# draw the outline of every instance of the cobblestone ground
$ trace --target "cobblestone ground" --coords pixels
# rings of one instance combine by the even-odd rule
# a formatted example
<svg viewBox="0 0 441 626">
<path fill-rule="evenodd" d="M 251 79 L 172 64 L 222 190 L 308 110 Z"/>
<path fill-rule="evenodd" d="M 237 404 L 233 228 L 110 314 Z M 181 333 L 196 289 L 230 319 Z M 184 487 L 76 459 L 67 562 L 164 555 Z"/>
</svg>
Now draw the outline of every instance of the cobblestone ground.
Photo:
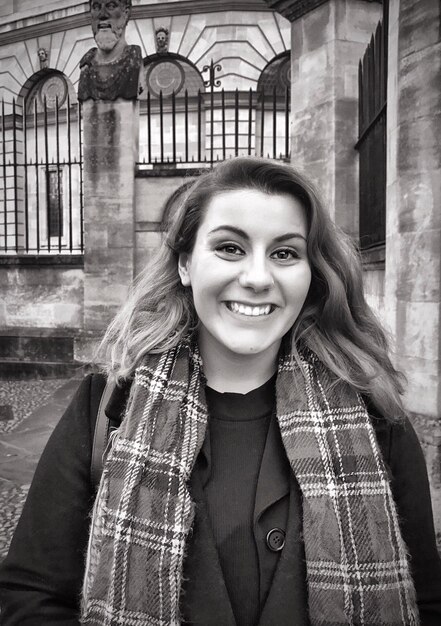
<svg viewBox="0 0 441 626">
<path fill-rule="evenodd" d="M 53 395 L 56 390 L 66 383 L 66 379 L 54 379 L 52 380 L 12 381 L 0 381 L 0 439 L 1 443 L 0 454 L 0 560 L 6 555 L 12 535 L 21 512 L 29 487 L 32 472 L 38 459 L 30 456 L 26 458 L 27 463 L 26 471 L 16 472 L 14 465 L 14 457 L 20 459 L 20 450 L 13 438 L 15 433 L 19 435 L 22 429 L 32 432 L 32 426 L 31 421 L 33 412 L 47 403 Z"/>
</svg>

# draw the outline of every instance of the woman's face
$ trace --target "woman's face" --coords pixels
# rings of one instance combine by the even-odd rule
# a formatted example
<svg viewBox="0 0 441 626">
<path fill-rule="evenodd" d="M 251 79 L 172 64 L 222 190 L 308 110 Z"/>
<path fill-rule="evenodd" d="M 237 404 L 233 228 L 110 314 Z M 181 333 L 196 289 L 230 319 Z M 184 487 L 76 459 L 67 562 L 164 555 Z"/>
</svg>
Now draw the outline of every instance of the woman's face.
<svg viewBox="0 0 441 626">
<path fill-rule="evenodd" d="M 304 303 L 311 282 L 311 272 L 307 252 L 307 223 L 304 209 L 300 201 L 288 195 L 269 195 L 257 190 L 245 189 L 220 193 L 210 201 L 198 230 L 193 251 L 189 254 L 181 254 L 179 258 L 179 271 L 183 285 L 191 287 L 196 311 L 200 321 L 199 341 L 210 354 L 251 355 L 261 354 L 272 359 L 276 358 L 282 338 L 295 322 Z"/>
</svg>

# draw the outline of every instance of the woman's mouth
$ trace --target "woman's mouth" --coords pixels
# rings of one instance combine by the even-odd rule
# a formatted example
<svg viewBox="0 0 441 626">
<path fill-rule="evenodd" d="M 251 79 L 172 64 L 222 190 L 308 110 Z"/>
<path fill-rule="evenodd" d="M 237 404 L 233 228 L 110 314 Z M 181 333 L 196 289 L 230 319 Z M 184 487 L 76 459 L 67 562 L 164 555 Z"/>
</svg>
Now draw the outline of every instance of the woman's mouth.
<svg viewBox="0 0 441 626">
<path fill-rule="evenodd" d="M 247 305 L 243 303 L 232 301 L 226 301 L 225 304 L 226 306 L 231 312 L 250 317 L 266 316 L 270 314 L 275 308 L 272 304 L 254 305 Z"/>
</svg>

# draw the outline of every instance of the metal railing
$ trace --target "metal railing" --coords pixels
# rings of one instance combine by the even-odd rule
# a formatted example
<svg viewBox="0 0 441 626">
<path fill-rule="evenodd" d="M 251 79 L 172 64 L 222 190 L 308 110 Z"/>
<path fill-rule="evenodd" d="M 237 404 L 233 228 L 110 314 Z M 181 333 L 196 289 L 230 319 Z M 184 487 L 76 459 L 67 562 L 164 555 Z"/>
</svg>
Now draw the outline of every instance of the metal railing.
<svg viewBox="0 0 441 626">
<path fill-rule="evenodd" d="M 168 97 L 164 97 L 161 91 L 158 98 L 148 91 L 145 102 L 141 102 L 140 117 L 140 149 L 138 166 L 185 165 L 209 163 L 240 155 L 258 155 L 276 159 L 290 159 L 290 94 L 288 88 L 281 94 L 274 89 L 272 93 L 236 90 L 232 91 L 212 91 L 207 92 L 198 91 L 196 95 L 190 96 L 187 90 L 177 96 L 173 93 Z"/>
<path fill-rule="evenodd" d="M 46 99 L 38 104 L 35 98 L 31 110 L 26 111 L 14 101 L 10 104 L 1 103 L 0 174 L 0 255 L 57 254 L 80 254 L 84 252 L 83 218 L 84 213 L 82 161 L 81 105 L 68 99 L 60 108 L 57 99 L 49 105 Z M 244 91 L 216 91 L 212 88 L 207 92 L 200 92 L 190 97 L 187 91 L 180 98 L 173 94 L 169 97 L 147 95 L 140 108 L 140 148 L 138 162 L 138 168 L 198 166 L 240 155 L 261 155 L 277 159 L 289 159 L 290 93 Z"/>
<path fill-rule="evenodd" d="M 81 109 L 78 103 L 72 104 L 68 97 L 64 107 L 59 108 L 57 99 L 53 108 L 49 107 L 45 99 L 40 110 L 35 99 L 32 112 L 26 112 L 14 101 L 9 106 L 2 101 L 1 109 L 0 230 L 0 254 L 39 254 L 82 253 L 84 249 L 83 226 L 83 185 L 82 172 Z"/>
</svg>

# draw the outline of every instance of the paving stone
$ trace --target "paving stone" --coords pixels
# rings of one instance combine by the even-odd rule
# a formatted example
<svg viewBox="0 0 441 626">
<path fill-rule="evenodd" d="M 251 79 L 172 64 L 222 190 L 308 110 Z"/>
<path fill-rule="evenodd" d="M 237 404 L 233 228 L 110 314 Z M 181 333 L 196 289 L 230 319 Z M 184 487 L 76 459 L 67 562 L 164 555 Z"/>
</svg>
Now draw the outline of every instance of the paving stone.
<svg viewBox="0 0 441 626">
<path fill-rule="evenodd" d="M 28 492 L 29 486 L 19 486 L 10 484 L 6 486 L 0 485 L 0 560 L 6 556 L 13 533 L 21 513 Z"/>
<path fill-rule="evenodd" d="M 49 400 L 54 391 L 67 381 L 60 379 L 55 379 L 51 380 L 40 380 L 12 381 L 0 380 L 0 405 L 9 405 L 13 413 L 13 420 L 0 421 L 0 433 L 5 433 L 13 430 L 37 408 Z"/>
<path fill-rule="evenodd" d="M 0 381 L 0 407 L 10 407 L 2 412 L 10 419 L 0 419 L 0 560 L 6 555 L 12 535 L 20 515 L 42 450 L 52 430 L 64 411 L 79 383 L 78 378 L 67 381 L 63 379 L 46 380 Z"/>
</svg>

